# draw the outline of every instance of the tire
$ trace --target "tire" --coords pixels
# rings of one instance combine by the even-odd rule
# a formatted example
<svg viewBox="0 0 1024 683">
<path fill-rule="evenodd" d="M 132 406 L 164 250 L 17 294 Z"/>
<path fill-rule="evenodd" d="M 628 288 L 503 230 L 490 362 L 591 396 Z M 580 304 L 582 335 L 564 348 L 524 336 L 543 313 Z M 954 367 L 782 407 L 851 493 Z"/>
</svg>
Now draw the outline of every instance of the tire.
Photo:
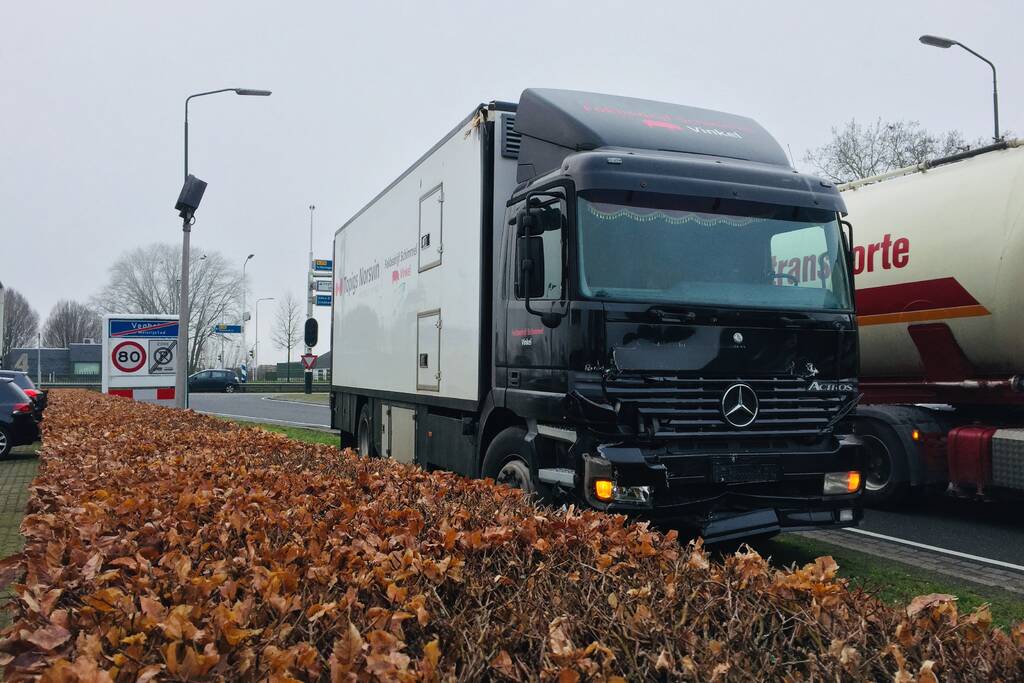
<svg viewBox="0 0 1024 683">
<path fill-rule="evenodd" d="M 535 494 L 540 492 L 538 485 L 532 476 L 536 455 L 534 444 L 525 441 L 526 431 L 523 427 L 510 427 L 500 432 L 488 446 L 482 465 L 482 475 L 503 484 Z"/>
<path fill-rule="evenodd" d="M 224 389 L 225 394 L 226 393 L 234 393 L 235 391 L 235 386 L 232 384 L 227 384 Z"/>
<path fill-rule="evenodd" d="M 866 506 L 883 507 L 896 506 L 906 501 L 909 491 L 907 455 L 904 446 L 893 429 L 879 421 L 870 419 L 857 422 L 857 433 L 863 440 L 865 449 L 864 468 L 864 501 Z"/>
<path fill-rule="evenodd" d="M 0 458 L 8 456 L 13 446 L 11 437 L 8 431 L 4 426 L 0 425 Z"/>
<path fill-rule="evenodd" d="M 367 403 L 361 407 L 357 425 L 357 435 L 356 440 L 357 448 L 360 454 L 365 457 L 376 457 L 373 440 L 373 426 L 369 404 Z"/>
</svg>

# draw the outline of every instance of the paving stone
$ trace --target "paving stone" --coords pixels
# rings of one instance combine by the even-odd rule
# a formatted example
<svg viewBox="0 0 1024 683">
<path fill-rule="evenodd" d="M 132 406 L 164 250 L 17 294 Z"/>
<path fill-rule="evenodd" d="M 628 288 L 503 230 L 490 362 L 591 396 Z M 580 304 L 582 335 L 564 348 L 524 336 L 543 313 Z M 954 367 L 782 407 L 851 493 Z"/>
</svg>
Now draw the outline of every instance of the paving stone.
<svg viewBox="0 0 1024 683">
<path fill-rule="evenodd" d="M 0 460 L 0 558 L 19 552 L 23 546 L 23 539 L 20 533 L 20 526 L 29 494 L 29 487 L 36 474 L 38 463 L 34 447 L 21 447 L 13 450 L 6 459 Z"/>
</svg>

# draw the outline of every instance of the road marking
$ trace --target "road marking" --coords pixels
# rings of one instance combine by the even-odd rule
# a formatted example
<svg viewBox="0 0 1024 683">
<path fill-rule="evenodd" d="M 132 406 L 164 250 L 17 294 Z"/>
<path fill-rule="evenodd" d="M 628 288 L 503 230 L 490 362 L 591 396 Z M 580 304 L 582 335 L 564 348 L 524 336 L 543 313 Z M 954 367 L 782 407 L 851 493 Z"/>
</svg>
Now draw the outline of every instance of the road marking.
<svg viewBox="0 0 1024 683">
<path fill-rule="evenodd" d="M 1020 572 L 1024 572 L 1024 566 L 1019 565 L 939 547 L 856 528 L 844 528 L 843 531 L 854 533 L 927 550 L 934 552 L 1010 569 Z"/>
<path fill-rule="evenodd" d="M 228 414 L 213 411 L 197 410 L 196 412 L 208 415 L 237 419 L 253 422 L 262 422 L 274 424 L 280 424 L 288 426 L 296 426 L 317 429 L 323 431 L 332 431 L 328 425 L 289 421 L 270 418 L 266 418 L 242 415 Z"/>
<path fill-rule="evenodd" d="M 286 398 L 281 398 L 273 396 L 262 396 L 260 400 L 288 403 L 321 408 L 329 410 L 330 406 L 329 405 L 305 401 Z"/>
</svg>

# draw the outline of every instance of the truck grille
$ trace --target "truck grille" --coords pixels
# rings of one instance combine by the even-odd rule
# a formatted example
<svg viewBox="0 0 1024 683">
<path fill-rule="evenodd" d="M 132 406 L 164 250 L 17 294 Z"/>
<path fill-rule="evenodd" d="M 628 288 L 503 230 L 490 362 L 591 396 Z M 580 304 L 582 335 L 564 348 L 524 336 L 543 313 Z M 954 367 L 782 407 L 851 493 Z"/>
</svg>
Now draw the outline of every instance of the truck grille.
<svg viewBox="0 0 1024 683">
<path fill-rule="evenodd" d="M 604 393 L 616 410 L 622 423 L 633 427 L 641 435 L 653 438 L 675 438 L 681 436 L 724 437 L 785 437 L 818 435 L 856 402 L 856 395 L 842 392 L 811 392 L 807 390 L 808 380 L 795 378 L 741 379 L 718 379 L 682 378 L 670 376 L 620 376 L 604 378 Z M 724 419 L 721 405 L 724 392 L 735 384 L 745 384 L 753 390 L 758 400 L 758 414 L 751 424 L 739 429 Z"/>
</svg>

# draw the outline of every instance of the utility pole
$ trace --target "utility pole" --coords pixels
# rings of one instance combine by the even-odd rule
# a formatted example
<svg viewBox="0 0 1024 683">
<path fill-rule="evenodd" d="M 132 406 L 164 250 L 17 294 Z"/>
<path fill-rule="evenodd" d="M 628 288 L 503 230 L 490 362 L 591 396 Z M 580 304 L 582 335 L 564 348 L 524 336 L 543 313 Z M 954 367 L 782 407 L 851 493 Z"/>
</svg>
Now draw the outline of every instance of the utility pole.
<svg viewBox="0 0 1024 683">
<path fill-rule="evenodd" d="M 249 261 L 254 258 L 254 254 L 249 254 L 243 263 L 242 270 L 242 299 L 241 322 L 241 348 L 243 356 L 241 363 L 246 363 L 247 348 L 246 339 L 246 324 L 248 317 L 246 309 L 247 282 L 246 279 L 246 267 Z M 244 379 L 248 379 L 248 373 L 247 371 Z"/>
<path fill-rule="evenodd" d="M 4 306 L 5 308 L 6 291 L 1 281 L 0 283 L 0 368 L 4 368 L 4 353 L 3 342 L 5 330 L 4 322 L 5 318 Z"/>
<path fill-rule="evenodd" d="M 259 343 L 259 335 L 258 318 L 259 304 L 263 301 L 271 301 L 276 300 L 272 297 L 266 297 L 257 299 L 255 306 L 254 327 L 255 325 L 255 340 L 254 363 L 254 381 L 259 381 L 258 373 L 259 367 L 259 357 L 258 353 Z"/>
<path fill-rule="evenodd" d="M 313 308 L 315 292 L 313 265 L 313 216 L 316 206 L 312 204 L 309 205 L 310 217 L 310 241 L 309 256 L 307 260 L 307 307 L 306 318 L 307 320 L 313 317 Z M 312 367 L 305 368 L 304 379 L 304 394 L 312 394 L 312 382 L 313 376 Z M 308 355 L 312 353 L 312 347 L 306 345 L 304 354 Z"/>
</svg>

